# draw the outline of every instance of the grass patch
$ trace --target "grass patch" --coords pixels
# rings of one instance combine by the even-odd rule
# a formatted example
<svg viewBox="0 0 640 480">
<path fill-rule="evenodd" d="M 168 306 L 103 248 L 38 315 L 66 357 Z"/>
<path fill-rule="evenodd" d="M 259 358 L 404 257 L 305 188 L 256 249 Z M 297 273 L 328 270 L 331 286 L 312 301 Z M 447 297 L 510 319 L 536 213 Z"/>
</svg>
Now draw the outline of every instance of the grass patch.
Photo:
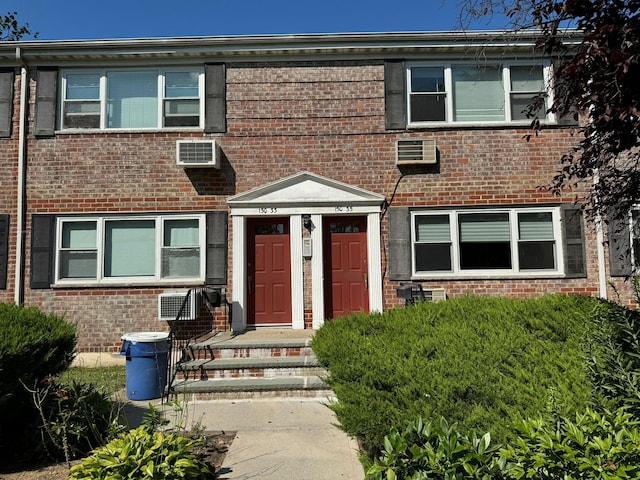
<svg viewBox="0 0 640 480">
<path fill-rule="evenodd" d="M 66 370 L 60 377 L 60 382 L 65 385 L 70 385 L 74 382 L 84 384 L 93 384 L 99 390 L 108 394 L 112 394 L 124 388 L 126 379 L 125 366 L 109 366 L 105 367 L 72 367 Z"/>
</svg>

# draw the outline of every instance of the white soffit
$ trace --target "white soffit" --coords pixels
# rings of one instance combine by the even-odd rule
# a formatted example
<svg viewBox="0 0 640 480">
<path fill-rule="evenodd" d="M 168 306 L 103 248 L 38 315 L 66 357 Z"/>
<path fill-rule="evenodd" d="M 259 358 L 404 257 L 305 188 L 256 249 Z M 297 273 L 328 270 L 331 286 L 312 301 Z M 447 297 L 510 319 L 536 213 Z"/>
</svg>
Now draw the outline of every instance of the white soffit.
<svg viewBox="0 0 640 480">
<path fill-rule="evenodd" d="M 261 205 L 303 206 L 308 205 L 342 205 L 346 204 L 378 206 L 386 199 L 383 195 L 375 193 L 305 171 L 297 174 L 228 198 L 228 204 L 232 207 L 245 207 Z"/>
</svg>

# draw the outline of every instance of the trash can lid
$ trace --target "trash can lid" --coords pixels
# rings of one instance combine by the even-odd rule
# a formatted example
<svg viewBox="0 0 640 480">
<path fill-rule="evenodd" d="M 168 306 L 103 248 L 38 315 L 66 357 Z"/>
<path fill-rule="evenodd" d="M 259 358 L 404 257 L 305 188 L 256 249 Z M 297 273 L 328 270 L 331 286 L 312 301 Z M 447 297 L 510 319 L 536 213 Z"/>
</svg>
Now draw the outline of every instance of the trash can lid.
<svg viewBox="0 0 640 480">
<path fill-rule="evenodd" d="M 129 341 L 135 343 L 152 343 L 163 340 L 167 339 L 169 334 L 166 332 L 136 332 L 132 333 L 128 333 L 123 335 L 121 339 L 125 341 Z"/>
</svg>

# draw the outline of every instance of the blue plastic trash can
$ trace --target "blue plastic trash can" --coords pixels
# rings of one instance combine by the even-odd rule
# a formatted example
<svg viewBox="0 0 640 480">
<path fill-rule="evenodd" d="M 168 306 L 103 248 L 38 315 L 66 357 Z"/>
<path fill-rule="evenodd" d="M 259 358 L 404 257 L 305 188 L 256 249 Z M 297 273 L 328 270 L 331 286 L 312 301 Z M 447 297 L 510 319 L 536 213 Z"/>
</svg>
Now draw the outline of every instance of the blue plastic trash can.
<svg viewBox="0 0 640 480">
<path fill-rule="evenodd" d="M 138 332 L 125 334 L 121 337 L 123 342 L 120 354 L 126 356 L 126 388 L 128 400 L 146 400 L 160 398 L 163 394 L 167 379 L 168 355 L 170 348 L 170 341 L 166 332 Z"/>
</svg>

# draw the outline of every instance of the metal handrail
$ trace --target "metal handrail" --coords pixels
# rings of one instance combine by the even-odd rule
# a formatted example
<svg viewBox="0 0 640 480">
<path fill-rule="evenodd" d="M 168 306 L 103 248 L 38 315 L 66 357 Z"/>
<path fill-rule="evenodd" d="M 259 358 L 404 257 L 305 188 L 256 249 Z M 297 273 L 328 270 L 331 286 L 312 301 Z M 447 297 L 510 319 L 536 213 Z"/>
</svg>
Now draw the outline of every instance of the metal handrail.
<svg viewBox="0 0 640 480">
<path fill-rule="evenodd" d="M 183 300 L 174 322 L 172 324 L 168 335 L 169 341 L 169 347 L 167 367 L 167 382 L 165 390 L 164 399 L 168 400 L 172 392 L 172 387 L 178 372 L 178 366 L 182 363 L 192 360 L 194 360 L 193 353 L 190 347 L 201 335 L 183 337 L 180 333 L 189 329 L 183 327 L 185 323 L 195 321 L 187 315 L 187 310 L 186 306 L 190 304 L 192 295 L 199 295 L 208 307 L 220 306 L 220 302 L 211 301 L 210 294 L 216 291 L 201 287 L 188 290 Z M 198 316 L 199 311 L 196 311 L 194 315 Z M 215 293 L 220 296 L 221 294 L 219 291 Z"/>
</svg>

